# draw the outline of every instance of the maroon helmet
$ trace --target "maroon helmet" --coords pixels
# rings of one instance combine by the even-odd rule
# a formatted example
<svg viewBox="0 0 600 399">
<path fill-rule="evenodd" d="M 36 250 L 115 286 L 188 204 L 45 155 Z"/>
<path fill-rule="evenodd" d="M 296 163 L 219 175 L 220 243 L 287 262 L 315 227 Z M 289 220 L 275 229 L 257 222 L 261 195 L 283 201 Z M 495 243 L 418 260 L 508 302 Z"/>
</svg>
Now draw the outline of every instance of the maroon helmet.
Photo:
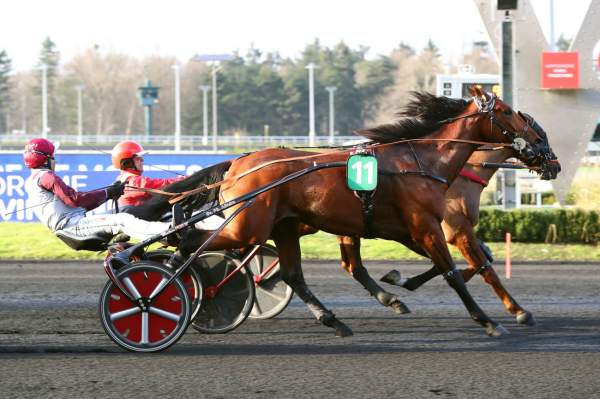
<svg viewBox="0 0 600 399">
<path fill-rule="evenodd" d="M 46 164 L 49 158 L 53 158 L 55 150 L 54 144 L 50 141 L 46 139 L 42 138 L 33 138 L 26 144 L 23 156 L 24 164 L 29 168 L 38 168 Z"/>
</svg>

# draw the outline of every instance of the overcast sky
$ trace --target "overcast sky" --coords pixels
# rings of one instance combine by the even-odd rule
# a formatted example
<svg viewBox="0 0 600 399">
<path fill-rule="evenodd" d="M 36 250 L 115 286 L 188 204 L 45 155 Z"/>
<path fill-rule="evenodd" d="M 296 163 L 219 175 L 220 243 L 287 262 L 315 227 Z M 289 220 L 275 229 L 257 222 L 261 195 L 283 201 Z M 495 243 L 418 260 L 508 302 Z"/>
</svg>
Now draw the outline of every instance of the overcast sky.
<svg viewBox="0 0 600 399">
<path fill-rule="evenodd" d="M 63 61 L 67 61 L 75 54 L 95 44 L 102 49 L 118 51 L 137 56 L 155 54 L 176 56 L 180 61 L 186 61 L 196 53 L 230 53 L 238 49 L 243 55 L 252 44 L 262 51 L 277 51 L 284 56 L 296 56 L 308 43 L 318 37 L 324 45 L 330 46 L 342 40 L 355 49 L 362 44 L 371 48 L 369 55 L 388 54 L 402 40 L 420 49 L 431 37 L 447 59 L 457 56 L 474 39 L 488 38 L 473 0 L 217 0 L 209 1 L 175 0 L 162 1 L 154 0 L 4 0 L 1 8 L 0 29 L 0 48 L 7 51 L 15 69 L 29 69 L 36 63 L 42 40 L 48 35 L 56 43 Z M 556 37 L 562 32 L 568 37 L 574 37 L 591 0 L 555 0 L 555 15 Z M 532 0 L 545 33 L 549 31 L 548 0 Z"/>
</svg>

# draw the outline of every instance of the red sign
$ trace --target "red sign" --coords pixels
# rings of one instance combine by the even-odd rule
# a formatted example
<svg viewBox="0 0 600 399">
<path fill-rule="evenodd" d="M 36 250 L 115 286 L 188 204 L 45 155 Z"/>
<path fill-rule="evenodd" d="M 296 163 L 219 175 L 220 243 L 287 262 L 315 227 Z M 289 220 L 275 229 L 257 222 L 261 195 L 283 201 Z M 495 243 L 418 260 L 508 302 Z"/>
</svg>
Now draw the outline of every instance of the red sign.
<svg viewBox="0 0 600 399">
<path fill-rule="evenodd" d="M 542 55 L 542 80 L 541 84 L 542 88 L 553 89 L 575 89 L 579 88 L 579 58 L 577 52 L 544 52 Z"/>
</svg>

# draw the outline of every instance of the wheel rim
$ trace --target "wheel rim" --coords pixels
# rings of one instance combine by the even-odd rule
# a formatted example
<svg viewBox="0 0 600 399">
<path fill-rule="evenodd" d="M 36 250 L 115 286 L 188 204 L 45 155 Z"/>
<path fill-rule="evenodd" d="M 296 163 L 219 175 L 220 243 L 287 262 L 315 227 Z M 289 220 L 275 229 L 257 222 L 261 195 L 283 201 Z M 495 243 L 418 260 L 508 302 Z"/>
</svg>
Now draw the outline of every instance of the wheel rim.
<svg viewBox="0 0 600 399">
<path fill-rule="evenodd" d="M 192 326 L 197 330 L 204 333 L 223 333 L 233 330 L 245 320 L 250 312 L 254 301 L 254 286 L 250 275 L 244 267 L 218 290 L 216 296 L 212 297 L 207 294 L 214 287 L 230 272 L 240 265 L 239 260 L 220 252 L 211 252 L 200 255 L 193 266 L 200 276 L 205 294 L 198 314 L 192 321 Z"/>
<path fill-rule="evenodd" d="M 133 302 L 128 298 L 109 280 L 102 293 L 100 307 L 102 324 L 109 337 L 120 346 L 131 351 L 144 352 L 152 352 L 165 349 L 174 344 L 183 334 L 189 322 L 190 312 L 190 300 L 184 285 L 179 278 L 168 286 L 142 310 L 137 302 Z M 172 276 L 172 272 L 164 266 L 151 262 L 140 262 L 120 270 L 117 276 L 135 298 L 148 298 L 163 284 Z"/>
<path fill-rule="evenodd" d="M 249 317 L 255 319 L 267 319 L 275 317 L 283 311 L 288 305 L 293 295 L 293 290 L 282 280 L 279 265 L 278 265 L 259 282 L 255 284 L 255 301 Z M 278 259 L 278 253 L 275 247 L 268 245 L 263 245 L 257 254 L 248 266 L 254 276 L 258 276 L 274 262 Z"/>
</svg>

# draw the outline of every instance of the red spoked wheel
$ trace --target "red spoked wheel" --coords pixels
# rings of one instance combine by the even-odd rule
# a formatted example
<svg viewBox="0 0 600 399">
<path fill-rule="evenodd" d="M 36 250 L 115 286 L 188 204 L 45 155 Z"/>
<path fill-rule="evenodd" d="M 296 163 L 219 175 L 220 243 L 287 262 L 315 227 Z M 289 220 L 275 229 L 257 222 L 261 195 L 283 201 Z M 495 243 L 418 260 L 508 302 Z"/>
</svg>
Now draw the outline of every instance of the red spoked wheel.
<svg viewBox="0 0 600 399">
<path fill-rule="evenodd" d="M 202 298 L 202 285 L 200 276 L 194 267 L 190 267 L 182 273 L 180 277 L 186 287 L 189 296 L 192 304 L 192 309 L 191 320 L 194 319 L 200 310 Z M 166 266 L 173 253 L 171 250 L 158 249 L 157 250 L 149 251 L 145 255 L 145 259 L 151 261 L 160 263 Z"/>
<path fill-rule="evenodd" d="M 191 299 L 183 282 L 179 277 L 165 288 L 157 297 L 156 293 L 174 273 L 165 266 L 158 263 L 147 261 L 141 261 L 125 267 L 117 272 L 117 277 L 136 301 L 132 301 L 125 295 L 109 279 L 102 292 L 100 298 L 100 317 L 103 327 L 110 338 L 118 345 L 125 349 L 136 352 L 155 352 L 163 350 L 171 346 L 183 335 L 190 321 L 191 309 Z"/>
</svg>

